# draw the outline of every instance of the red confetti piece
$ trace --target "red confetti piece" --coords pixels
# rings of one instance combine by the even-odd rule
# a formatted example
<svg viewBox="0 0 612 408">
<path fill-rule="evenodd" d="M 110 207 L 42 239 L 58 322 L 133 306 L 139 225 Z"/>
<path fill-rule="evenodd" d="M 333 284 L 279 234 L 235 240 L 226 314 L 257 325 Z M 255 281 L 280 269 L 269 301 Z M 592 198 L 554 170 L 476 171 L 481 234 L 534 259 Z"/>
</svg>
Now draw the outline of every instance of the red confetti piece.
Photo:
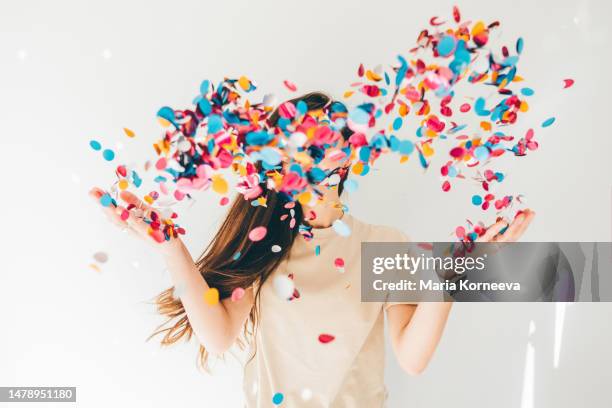
<svg viewBox="0 0 612 408">
<path fill-rule="evenodd" d="M 322 334 L 320 335 L 319 335 L 318 339 L 320 343 L 325 344 L 332 342 L 335 338 L 335 336 L 328 334 Z"/>
<path fill-rule="evenodd" d="M 574 86 L 573 85 L 575 81 L 572 79 L 564 79 L 564 89 L 566 89 L 572 86 Z"/>
<path fill-rule="evenodd" d="M 291 81 L 285 80 L 283 83 L 287 89 L 293 92 L 297 91 L 297 86 L 293 83 Z"/>
</svg>

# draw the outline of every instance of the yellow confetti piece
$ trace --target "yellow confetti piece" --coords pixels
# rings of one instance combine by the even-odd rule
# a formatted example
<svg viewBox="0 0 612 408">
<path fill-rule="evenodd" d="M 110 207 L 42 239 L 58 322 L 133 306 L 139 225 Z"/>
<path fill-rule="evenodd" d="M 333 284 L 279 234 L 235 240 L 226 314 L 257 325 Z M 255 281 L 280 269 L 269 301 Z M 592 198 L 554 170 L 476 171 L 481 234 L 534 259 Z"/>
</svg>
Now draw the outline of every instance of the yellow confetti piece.
<svg viewBox="0 0 612 408">
<path fill-rule="evenodd" d="M 165 128 L 170 126 L 172 124 L 167 120 L 163 118 L 159 117 L 157 119 L 159 124 L 163 127 Z"/>
<path fill-rule="evenodd" d="M 422 152 L 425 157 L 429 157 L 433 155 L 434 153 L 434 149 L 432 148 L 430 143 L 424 143 L 422 146 Z"/>
<path fill-rule="evenodd" d="M 207 305 L 212 306 L 213 306 L 219 303 L 219 292 L 217 288 L 210 288 L 204 292 L 204 300 Z"/>
<path fill-rule="evenodd" d="M 427 137 L 432 138 L 438 136 L 438 134 L 435 130 L 431 129 L 428 128 L 425 133 Z"/>
<path fill-rule="evenodd" d="M 485 131 L 490 131 L 492 128 L 492 126 L 490 122 L 486 121 L 482 121 L 480 124 L 480 127 Z"/>
<path fill-rule="evenodd" d="M 343 96 L 345 98 L 350 98 L 354 93 L 354 91 L 346 91 Z"/>
<path fill-rule="evenodd" d="M 401 156 L 400 159 L 400 164 L 402 164 L 408 162 L 409 158 L 409 156 Z"/>
<path fill-rule="evenodd" d="M 361 175 L 363 171 L 364 167 L 362 162 L 357 162 L 356 164 L 352 166 L 352 172 L 357 175 Z"/>
<path fill-rule="evenodd" d="M 486 30 L 484 22 L 480 21 L 473 26 L 471 33 L 472 37 L 473 37 L 481 33 Z"/>
<path fill-rule="evenodd" d="M 376 73 L 370 70 L 369 69 L 366 73 L 366 76 L 369 80 L 377 82 L 383 79 L 382 78 L 382 77 Z"/>
<path fill-rule="evenodd" d="M 127 136 L 131 138 L 135 137 L 135 132 L 130 129 L 126 128 L 123 128 L 123 130 L 126 135 Z"/>
<path fill-rule="evenodd" d="M 97 272 L 101 272 L 101 271 L 98 265 L 91 263 L 93 264 L 89 264 L 89 267 L 95 271 Z"/>
<path fill-rule="evenodd" d="M 312 194 L 310 192 L 306 191 L 298 195 L 298 200 L 302 205 L 306 205 L 310 202 L 312 198 Z"/>
<path fill-rule="evenodd" d="M 246 91 L 249 89 L 250 89 L 250 82 L 248 78 L 244 76 L 241 76 L 238 81 L 238 83 L 243 90 Z"/>
<path fill-rule="evenodd" d="M 147 195 L 146 194 L 143 198 L 149 205 L 153 204 L 154 200 L 151 196 Z"/>
<path fill-rule="evenodd" d="M 227 182 L 221 175 L 217 175 L 213 177 L 212 189 L 216 192 L 223 195 L 227 193 L 229 187 Z"/>
<path fill-rule="evenodd" d="M 529 106 L 527 102 L 525 101 L 521 101 L 520 110 L 522 112 L 527 112 L 529 110 Z"/>
<path fill-rule="evenodd" d="M 121 179 L 118 183 L 118 187 L 120 190 L 124 190 L 128 188 L 129 184 L 129 182 L 125 179 Z"/>
</svg>

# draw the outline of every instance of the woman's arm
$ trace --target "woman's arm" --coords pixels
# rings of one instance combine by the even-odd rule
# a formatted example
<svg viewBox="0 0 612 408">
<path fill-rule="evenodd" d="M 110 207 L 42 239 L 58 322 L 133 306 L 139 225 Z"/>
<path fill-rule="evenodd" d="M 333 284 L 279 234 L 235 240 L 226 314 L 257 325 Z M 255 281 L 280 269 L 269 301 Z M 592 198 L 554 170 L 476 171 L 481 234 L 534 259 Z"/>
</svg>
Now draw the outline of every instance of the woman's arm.
<svg viewBox="0 0 612 408">
<path fill-rule="evenodd" d="M 387 316 L 392 347 L 400 365 L 406 372 L 412 375 L 420 374 L 427 366 L 441 338 L 452 304 L 451 302 L 428 302 L 415 305 L 392 305 L 387 310 Z"/>
<path fill-rule="evenodd" d="M 122 212 L 127 211 L 126 207 L 109 205 L 103 209 L 111 222 L 124 229 L 128 229 L 133 235 L 151 244 L 153 250 L 161 252 L 175 287 L 183 288 L 180 297 L 191 326 L 196 337 L 206 350 L 214 354 L 219 354 L 227 350 L 234 343 L 247 319 L 253 304 L 253 289 L 248 289 L 242 299 L 238 301 L 232 301 L 226 298 L 215 305 L 208 305 L 203 298 L 205 292 L 210 288 L 196 266 L 189 252 L 180 239 L 174 238 L 167 242 L 157 243 L 149 236 L 147 224 L 138 216 L 134 210 L 130 210 L 130 216 L 125 221 L 121 217 Z M 120 196 L 123 201 L 128 205 L 132 204 L 137 210 L 146 212 L 152 210 L 130 192 L 123 191 Z M 98 201 L 103 194 L 103 190 L 95 188 L 89 194 Z"/>
<path fill-rule="evenodd" d="M 188 250 L 178 238 L 161 245 L 166 247 L 162 252 L 169 272 L 175 287 L 181 287 L 181 294 L 180 298 L 194 333 L 201 344 L 212 354 L 220 354 L 230 348 L 240 334 L 241 330 L 249 315 L 253 302 L 253 288 L 247 289 L 244 296 L 238 301 L 232 301 L 228 298 L 222 300 L 216 305 L 212 306 L 205 303 L 203 297 L 204 293 L 210 288 L 195 264 Z"/>
<path fill-rule="evenodd" d="M 452 302 L 429 302 L 416 305 L 392 305 L 387 310 L 387 315 L 392 346 L 397 359 L 401 367 L 407 372 L 414 375 L 421 373 L 427 366 L 439 342 L 452 306 Z M 512 223 L 502 220 L 490 226 L 484 234 L 476 241 L 481 242 L 514 242 L 522 235 L 535 216 L 534 212 L 530 210 L 525 210 L 515 217 Z"/>
</svg>

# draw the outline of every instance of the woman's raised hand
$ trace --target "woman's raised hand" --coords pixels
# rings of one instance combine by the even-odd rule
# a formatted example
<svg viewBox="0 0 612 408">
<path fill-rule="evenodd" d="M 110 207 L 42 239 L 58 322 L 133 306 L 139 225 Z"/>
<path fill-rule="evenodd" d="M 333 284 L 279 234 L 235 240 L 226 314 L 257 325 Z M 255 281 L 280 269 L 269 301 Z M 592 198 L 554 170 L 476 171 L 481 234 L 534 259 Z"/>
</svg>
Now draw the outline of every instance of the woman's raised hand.
<svg viewBox="0 0 612 408">
<path fill-rule="evenodd" d="M 123 230 L 127 230 L 133 235 L 145 241 L 153 244 L 157 247 L 164 247 L 166 243 L 162 239 L 156 240 L 150 233 L 151 228 L 148 223 L 143 220 L 151 215 L 152 208 L 144 203 L 135 195 L 128 191 L 122 191 L 119 196 L 121 200 L 125 203 L 125 206 L 119 204 L 115 206 L 112 202 L 109 206 L 103 206 L 103 210 L 109 220 Z M 99 203 L 101 198 L 106 192 L 99 188 L 95 187 L 88 192 L 90 196 Z M 178 238 L 173 238 L 169 241 L 178 241 Z"/>
<path fill-rule="evenodd" d="M 513 221 L 509 223 L 508 221 L 504 220 L 499 221 L 487 228 L 486 232 L 475 241 L 478 242 L 516 242 L 523 234 L 535 216 L 535 212 L 529 209 L 525 209 L 517 214 Z"/>
</svg>

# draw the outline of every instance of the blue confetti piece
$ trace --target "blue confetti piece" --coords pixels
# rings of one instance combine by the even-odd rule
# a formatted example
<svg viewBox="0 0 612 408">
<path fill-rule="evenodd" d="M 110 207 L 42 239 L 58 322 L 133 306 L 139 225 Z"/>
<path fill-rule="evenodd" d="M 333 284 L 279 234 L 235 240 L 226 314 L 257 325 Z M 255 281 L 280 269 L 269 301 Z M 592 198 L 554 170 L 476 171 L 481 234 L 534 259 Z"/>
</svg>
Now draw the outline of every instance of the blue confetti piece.
<svg viewBox="0 0 612 408">
<path fill-rule="evenodd" d="M 260 152 L 261 159 L 267 164 L 273 166 L 277 165 L 281 162 L 282 158 L 280 152 L 276 149 L 269 147 L 264 147 Z"/>
<path fill-rule="evenodd" d="M 481 196 L 479 195 L 473 195 L 472 198 L 472 204 L 476 205 L 477 206 L 481 205 L 483 200 Z"/>
<path fill-rule="evenodd" d="M 542 127 L 545 128 L 551 126 L 555 121 L 556 120 L 555 117 L 552 117 L 546 120 L 542 123 Z"/>
<path fill-rule="evenodd" d="M 370 117 L 369 113 L 358 107 L 359 108 L 352 109 L 349 113 L 349 119 L 353 122 L 357 124 L 368 124 L 370 119 Z"/>
<path fill-rule="evenodd" d="M 320 245 L 317 245 L 315 248 L 315 256 L 319 256 L 320 254 Z"/>
<path fill-rule="evenodd" d="M 208 80 L 203 80 L 200 86 L 200 92 L 202 95 L 206 95 L 208 93 L 210 85 L 210 81 Z"/>
<path fill-rule="evenodd" d="M 522 94 L 526 96 L 531 96 L 535 94 L 534 90 L 530 88 L 522 88 L 521 91 Z"/>
<path fill-rule="evenodd" d="M 103 158 L 108 161 L 112 161 L 115 157 L 115 153 L 111 150 L 109 149 L 107 149 L 103 151 Z"/>
<path fill-rule="evenodd" d="M 479 146 L 474 150 L 474 154 L 477 159 L 482 162 L 489 158 L 489 151 L 487 147 L 483 146 Z"/>
<path fill-rule="evenodd" d="M 518 54 L 521 54 L 524 48 L 524 41 L 522 37 L 519 37 L 516 44 L 516 50 Z"/>
<path fill-rule="evenodd" d="M 393 128 L 395 131 L 399 130 L 402 126 L 403 123 L 403 119 L 400 117 L 396 117 L 393 123 Z"/>
<path fill-rule="evenodd" d="M 105 207 L 109 207 L 113 202 L 113 200 L 111 196 L 107 193 L 106 193 L 100 197 L 100 204 Z"/>
<path fill-rule="evenodd" d="M 456 42 L 453 36 L 447 35 L 446 35 L 442 37 L 437 46 L 438 54 L 443 57 L 446 57 L 451 55 L 455 48 Z"/>
<path fill-rule="evenodd" d="M 282 393 L 275 393 L 272 399 L 273 404 L 278 405 L 280 405 L 284 399 L 284 397 Z"/>
<path fill-rule="evenodd" d="M 208 132 L 209 134 L 213 134 L 218 132 L 222 129 L 223 125 L 222 118 L 218 115 L 211 115 L 208 120 Z"/>
<path fill-rule="evenodd" d="M 210 103 L 207 99 L 202 98 L 198 103 L 200 110 L 205 116 L 207 116 L 211 113 L 212 109 L 212 105 Z"/>
<path fill-rule="evenodd" d="M 100 150 L 102 146 L 101 145 L 98 141 L 94 140 L 91 140 L 89 143 L 90 146 L 93 150 L 98 151 Z"/>
<path fill-rule="evenodd" d="M 274 136 L 265 131 L 256 131 L 247 133 L 246 140 L 247 144 L 252 145 L 259 145 L 257 146 L 265 145 L 271 141 Z"/>
<path fill-rule="evenodd" d="M 401 155 L 409 155 L 413 152 L 414 148 L 414 144 L 409 140 L 401 140 L 399 143 L 399 147 L 398 149 Z"/>
</svg>

